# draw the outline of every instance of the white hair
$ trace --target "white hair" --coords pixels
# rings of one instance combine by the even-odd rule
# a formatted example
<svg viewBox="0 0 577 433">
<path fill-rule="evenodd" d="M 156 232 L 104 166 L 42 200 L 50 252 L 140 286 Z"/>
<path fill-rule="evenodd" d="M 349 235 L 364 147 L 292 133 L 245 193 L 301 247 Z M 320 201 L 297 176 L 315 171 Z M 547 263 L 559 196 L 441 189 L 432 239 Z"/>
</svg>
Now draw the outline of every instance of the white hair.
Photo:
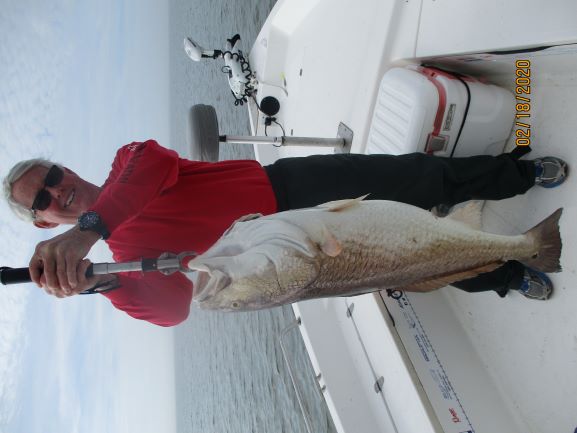
<svg viewBox="0 0 577 433">
<path fill-rule="evenodd" d="M 35 220 L 35 213 L 30 209 L 15 201 L 12 195 L 12 190 L 13 184 L 23 176 L 27 172 L 34 167 L 39 166 L 49 168 L 56 165 L 62 168 L 61 166 L 43 158 L 36 158 L 22 161 L 13 166 L 8 175 L 4 178 L 3 183 L 4 196 L 10 208 L 16 216 L 25 221 L 31 222 Z"/>
</svg>

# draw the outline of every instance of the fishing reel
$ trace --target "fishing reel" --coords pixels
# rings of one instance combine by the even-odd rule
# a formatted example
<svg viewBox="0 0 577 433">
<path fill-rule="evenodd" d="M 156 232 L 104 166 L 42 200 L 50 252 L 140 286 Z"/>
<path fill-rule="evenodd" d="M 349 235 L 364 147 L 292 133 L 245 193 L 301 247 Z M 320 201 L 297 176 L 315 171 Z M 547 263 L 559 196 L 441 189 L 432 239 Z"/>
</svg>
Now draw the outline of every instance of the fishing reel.
<svg viewBox="0 0 577 433">
<path fill-rule="evenodd" d="M 227 76 L 230 89 L 235 99 L 235 106 L 242 105 L 247 102 L 247 98 L 252 97 L 256 92 L 257 82 L 255 75 L 251 69 L 248 61 L 242 52 L 237 46 L 240 36 L 237 34 L 227 40 L 226 50 L 209 50 L 202 47 L 190 38 L 184 38 L 184 49 L 189 58 L 194 61 L 200 61 L 204 58 L 210 58 L 215 59 L 222 58 L 225 64 L 221 69 Z"/>
</svg>

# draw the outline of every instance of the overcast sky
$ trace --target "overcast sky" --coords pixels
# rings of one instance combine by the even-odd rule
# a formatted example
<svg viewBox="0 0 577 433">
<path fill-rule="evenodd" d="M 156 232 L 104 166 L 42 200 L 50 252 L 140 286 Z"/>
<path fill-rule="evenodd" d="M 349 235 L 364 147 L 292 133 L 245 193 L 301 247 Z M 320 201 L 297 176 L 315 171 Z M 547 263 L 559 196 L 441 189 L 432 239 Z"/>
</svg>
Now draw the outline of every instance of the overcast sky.
<svg viewBox="0 0 577 433">
<path fill-rule="evenodd" d="M 168 0 L 17 0 L 0 0 L 0 28 L 2 32 L 0 82 L 0 171 L 2 178 L 14 163 L 22 159 L 42 156 L 61 162 L 95 183 L 103 183 L 117 148 L 130 141 L 153 138 L 168 144 L 169 99 L 168 94 Z M 173 349 L 172 331 L 130 319 L 113 308 L 104 297 L 96 295 L 60 300 L 49 297 L 32 285 L 0 286 L 0 431 L 29 433 L 64 432 L 175 432 Z M 0 205 L 0 266 L 25 267 L 36 243 L 43 238 L 57 234 L 59 230 L 41 231 L 15 219 L 2 201 Z M 104 247 L 90 257 L 95 261 L 110 258 Z"/>
</svg>

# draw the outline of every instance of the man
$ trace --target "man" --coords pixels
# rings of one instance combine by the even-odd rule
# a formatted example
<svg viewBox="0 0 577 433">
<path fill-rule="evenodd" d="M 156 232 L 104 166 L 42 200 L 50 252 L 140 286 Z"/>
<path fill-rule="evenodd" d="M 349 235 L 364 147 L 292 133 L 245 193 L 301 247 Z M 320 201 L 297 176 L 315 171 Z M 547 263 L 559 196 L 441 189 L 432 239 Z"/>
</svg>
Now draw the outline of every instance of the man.
<svg viewBox="0 0 577 433">
<path fill-rule="evenodd" d="M 59 297 L 69 296 L 94 287 L 107 290 L 103 293 L 117 307 L 133 317 L 164 326 L 176 325 L 188 316 L 193 284 L 182 274 L 138 273 L 85 277 L 89 262 L 84 259 L 91 247 L 101 238 L 106 240 L 117 262 L 157 256 L 165 252 L 195 251 L 200 254 L 213 244 L 234 220 L 249 213 L 269 214 L 279 211 L 310 206 L 332 200 L 355 197 L 370 193 L 369 199 L 384 199 L 401 201 L 428 209 L 440 204 L 449 205 L 472 199 L 501 199 L 523 193 L 535 184 L 547 187 L 557 186 L 566 179 L 567 166 L 561 159 L 551 157 L 523 162 L 510 154 L 449 159 L 420 154 L 396 156 L 382 155 L 320 155 L 303 158 L 284 158 L 265 168 L 255 161 L 223 161 L 215 163 L 192 161 L 179 158 L 175 152 L 150 141 L 123 146 L 118 152 L 108 178 L 101 187 L 89 183 L 70 170 L 44 160 L 25 161 L 15 165 L 4 181 L 5 196 L 15 213 L 40 228 L 50 228 L 62 224 L 74 224 L 73 228 L 52 239 L 39 243 L 29 263 L 32 280 L 48 292 Z M 495 271 L 455 285 L 467 291 L 496 290 L 502 297 L 513 288 L 534 299 L 548 299 L 553 286 L 547 277 L 516 262 L 509 262 Z"/>
</svg>

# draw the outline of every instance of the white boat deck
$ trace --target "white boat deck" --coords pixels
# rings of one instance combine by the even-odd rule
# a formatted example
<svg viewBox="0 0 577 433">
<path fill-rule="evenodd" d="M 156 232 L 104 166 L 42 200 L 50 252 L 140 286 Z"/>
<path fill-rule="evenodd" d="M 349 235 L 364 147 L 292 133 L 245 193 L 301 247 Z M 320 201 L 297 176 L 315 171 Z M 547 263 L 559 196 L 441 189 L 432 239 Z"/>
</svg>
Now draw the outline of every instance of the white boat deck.
<svg viewBox="0 0 577 433">
<path fill-rule="evenodd" d="M 530 301 L 515 292 L 502 299 L 490 293 L 470 295 L 456 290 L 444 289 L 477 351 L 511 406 L 530 432 L 573 432 L 577 427 L 577 316 L 575 312 L 577 305 L 577 226 L 577 176 L 571 175 L 563 186 L 551 190 L 535 187 L 522 196 L 498 202 L 488 202 L 484 212 L 484 229 L 499 233 L 518 233 L 527 230 L 560 206 L 565 209 L 560 223 L 563 242 L 562 266 L 564 272 L 550 275 L 555 287 L 554 296 L 546 302 Z M 573 129 L 577 122 L 577 54 L 532 57 L 532 86 L 531 125 L 533 149 L 528 158 L 549 155 L 559 156 L 567 161 L 572 168 L 577 167 L 577 143 Z M 475 72 L 484 72 L 492 82 L 512 90 L 514 71 L 510 62 L 500 65 L 484 62 L 469 69 Z"/>
<path fill-rule="evenodd" d="M 486 203 L 483 217 L 486 231 L 517 233 L 527 230 L 559 207 L 564 207 L 561 229 L 564 244 L 562 257 L 563 273 L 550 275 L 557 290 L 548 302 L 531 301 L 514 292 L 502 299 L 493 293 L 468 294 L 449 287 L 435 293 L 418 295 L 420 305 L 445 303 L 469 341 L 463 350 L 472 351 L 479 364 L 468 372 L 471 379 L 452 383 L 453 387 L 474 387 L 476 376 L 490 381 L 496 390 L 495 399 L 511 417 L 515 430 L 509 431 L 487 421 L 492 408 L 469 407 L 467 415 L 473 424 L 493 427 L 440 427 L 427 402 L 417 402 L 411 410 L 412 399 L 423 399 L 422 378 L 417 379 L 400 340 L 377 296 L 367 295 L 356 304 L 371 304 L 362 312 L 381 310 L 381 319 L 367 317 L 356 326 L 368 335 L 359 351 L 370 352 L 379 346 L 368 347 L 372 325 L 381 342 L 388 338 L 389 354 L 375 354 L 386 358 L 381 372 L 369 371 L 367 383 L 373 376 L 393 372 L 393 376 L 385 377 L 385 393 L 393 422 L 383 421 L 377 429 L 359 427 L 359 420 L 371 404 L 363 400 L 343 402 L 338 390 L 354 386 L 346 381 L 336 385 L 338 373 L 354 375 L 347 368 L 363 364 L 352 349 L 350 359 L 339 359 L 339 352 L 330 347 L 330 338 L 340 339 L 340 322 L 346 322 L 336 312 L 346 310 L 345 300 L 322 300 L 295 306 L 295 312 L 303 316 L 304 334 L 315 369 L 325 373 L 320 383 L 327 386 L 325 397 L 340 432 L 440 432 L 513 433 L 517 432 L 572 433 L 577 429 L 577 307 L 576 207 L 577 176 L 571 175 L 564 185 L 550 191 L 536 186 L 525 195 L 498 202 Z M 251 62 L 261 81 L 259 97 L 271 95 L 280 99 L 282 109 L 277 116 L 288 135 L 334 137 L 340 121 L 354 130 L 353 152 L 363 152 L 368 132 L 375 92 L 382 74 L 391 66 L 412 58 L 454 54 L 479 51 L 482 26 L 495 22 L 495 15 L 464 11 L 472 2 L 440 2 L 422 1 L 408 2 L 325 0 L 281 0 L 274 9 L 251 54 Z M 573 49 L 564 54 L 532 56 L 531 130 L 533 151 L 527 158 L 549 155 L 562 157 L 573 167 L 577 167 L 577 141 L 574 134 L 577 121 L 577 51 Z M 546 13 L 560 18 L 539 26 L 541 5 L 536 1 L 491 4 L 513 14 L 518 9 L 528 16 L 527 23 L 533 26 L 524 42 L 531 46 L 553 42 L 577 42 L 577 3 L 559 0 Z M 484 61 L 457 63 L 458 70 L 482 77 L 513 91 L 515 74 L 513 60 L 488 56 Z M 273 148 L 259 145 L 256 149 L 258 159 L 265 164 L 278 158 L 331 151 L 323 148 Z M 504 22 L 499 23 L 487 41 L 487 50 L 511 48 L 523 44 L 518 31 L 503 32 Z M 461 31 L 471 30 L 470 44 L 463 35 L 453 37 L 447 30 L 447 23 L 439 23 L 439 14 L 451 11 Z M 387 379 L 405 374 L 406 387 L 413 386 L 415 391 L 393 401 L 404 385 L 397 383 L 387 391 Z M 264 136 L 263 119 L 252 112 L 254 133 Z M 444 51 L 429 41 L 437 22 L 440 42 L 446 43 Z M 455 342 L 451 350 L 438 355 L 460 359 L 459 343 Z M 281 135 L 278 127 L 268 127 L 268 135 Z M 429 428 L 413 422 L 417 414 Z M 451 66 L 451 60 L 441 59 L 442 66 Z M 511 16 L 511 26 L 520 23 Z M 443 341 L 441 346 L 450 346 L 452 341 Z M 437 419 L 446 416 L 437 410 Z"/>
</svg>

